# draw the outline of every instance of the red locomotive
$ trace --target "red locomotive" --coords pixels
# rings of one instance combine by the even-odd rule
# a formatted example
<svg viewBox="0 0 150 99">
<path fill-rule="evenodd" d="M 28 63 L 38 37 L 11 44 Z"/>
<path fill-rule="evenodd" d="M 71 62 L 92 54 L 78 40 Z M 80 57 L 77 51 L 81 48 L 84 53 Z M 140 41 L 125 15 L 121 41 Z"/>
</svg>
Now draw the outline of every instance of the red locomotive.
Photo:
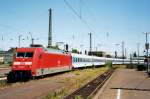
<svg viewBox="0 0 150 99">
<path fill-rule="evenodd" d="M 16 51 L 12 65 L 12 70 L 8 75 L 7 77 L 8 81 L 14 81 L 22 79 L 30 79 L 28 78 L 44 75 L 59 72 L 70 70 L 72 67 L 72 59 L 70 54 L 60 53 L 62 52 L 56 52 L 44 50 L 44 48 L 40 47 L 31 47 L 27 48 L 17 48 Z"/>
</svg>

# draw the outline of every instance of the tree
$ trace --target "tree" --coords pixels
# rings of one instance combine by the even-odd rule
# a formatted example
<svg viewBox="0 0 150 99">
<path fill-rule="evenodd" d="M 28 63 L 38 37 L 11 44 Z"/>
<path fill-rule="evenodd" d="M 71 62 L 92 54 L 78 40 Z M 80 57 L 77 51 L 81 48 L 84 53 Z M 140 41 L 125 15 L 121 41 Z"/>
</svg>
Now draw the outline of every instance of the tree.
<svg viewBox="0 0 150 99">
<path fill-rule="evenodd" d="M 72 53 L 78 53 L 78 50 L 76 49 L 72 49 Z"/>
<path fill-rule="evenodd" d="M 137 55 L 135 51 L 133 54 L 133 57 L 137 57 Z"/>
<path fill-rule="evenodd" d="M 117 51 L 115 51 L 115 58 L 117 58 Z"/>
</svg>

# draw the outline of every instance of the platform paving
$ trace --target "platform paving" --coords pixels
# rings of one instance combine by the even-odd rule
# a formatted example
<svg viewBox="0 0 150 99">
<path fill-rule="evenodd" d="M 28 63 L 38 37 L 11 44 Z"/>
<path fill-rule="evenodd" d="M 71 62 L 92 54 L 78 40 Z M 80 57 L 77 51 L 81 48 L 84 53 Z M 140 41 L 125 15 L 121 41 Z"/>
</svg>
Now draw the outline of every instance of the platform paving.
<svg viewBox="0 0 150 99">
<path fill-rule="evenodd" d="M 106 83 L 99 92 L 95 95 L 94 99 L 150 99 L 150 77 L 148 77 L 145 71 L 138 71 L 134 69 L 119 69 L 115 71 L 115 72 L 112 76 Z"/>
</svg>

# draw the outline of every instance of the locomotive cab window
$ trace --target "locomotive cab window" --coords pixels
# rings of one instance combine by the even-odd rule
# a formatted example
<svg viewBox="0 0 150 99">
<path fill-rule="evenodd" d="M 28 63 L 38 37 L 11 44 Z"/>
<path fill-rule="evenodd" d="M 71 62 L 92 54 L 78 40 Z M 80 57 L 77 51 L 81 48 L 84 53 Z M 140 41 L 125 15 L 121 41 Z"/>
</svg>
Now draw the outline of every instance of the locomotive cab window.
<svg viewBox="0 0 150 99">
<path fill-rule="evenodd" d="M 25 56 L 25 52 L 17 52 L 16 57 L 24 57 Z"/>
<path fill-rule="evenodd" d="M 33 52 L 26 52 L 25 57 L 31 57 L 29 58 L 33 57 Z"/>
<path fill-rule="evenodd" d="M 17 52 L 16 57 L 21 58 L 29 58 L 33 57 L 33 52 Z"/>
</svg>

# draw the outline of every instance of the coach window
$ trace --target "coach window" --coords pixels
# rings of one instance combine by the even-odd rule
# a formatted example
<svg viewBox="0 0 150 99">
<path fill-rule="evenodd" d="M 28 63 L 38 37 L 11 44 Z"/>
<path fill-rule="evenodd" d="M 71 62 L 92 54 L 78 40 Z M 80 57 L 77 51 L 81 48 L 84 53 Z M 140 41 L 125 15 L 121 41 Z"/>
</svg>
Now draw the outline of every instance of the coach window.
<svg viewBox="0 0 150 99">
<path fill-rule="evenodd" d="M 88 62 L 88 59 L 86 59 L 86 62 Z"/>
<path fill-rule="evenodd" d="M 74 56 L 74 62 L 76 62 L 76 58 Z"/>
<path fill-rule="evenodd" d="M 78 58 L 76 58 L 76 62 L 78 62 Z"/>
<path fill-rule="evenodd" d="M 72 61 L 75 62 L 75 59 L 74 56 Z"/>
<path fill-rule="evenodd" d="M 76 58 L 74 56 L 74 62 L 76 62 Z"/>
</svg>

